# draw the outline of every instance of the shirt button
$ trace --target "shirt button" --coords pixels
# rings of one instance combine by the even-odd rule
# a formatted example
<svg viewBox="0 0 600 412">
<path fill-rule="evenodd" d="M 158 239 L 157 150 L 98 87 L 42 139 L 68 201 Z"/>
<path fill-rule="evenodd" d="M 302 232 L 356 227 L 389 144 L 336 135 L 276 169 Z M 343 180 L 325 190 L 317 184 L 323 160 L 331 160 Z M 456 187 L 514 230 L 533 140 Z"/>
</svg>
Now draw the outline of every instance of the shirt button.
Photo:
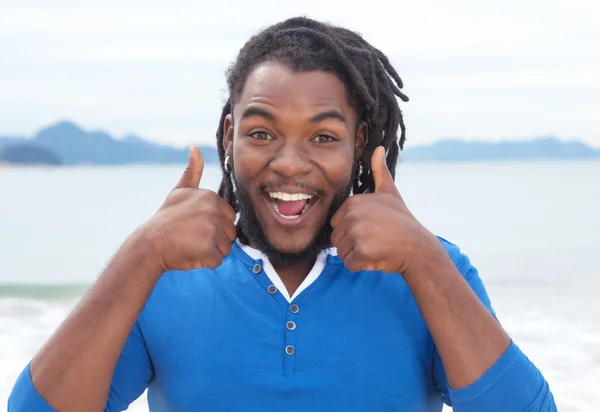
<svg viewBox="0 0 600 412">
<path fill-rule="evenodd" d="M 290 330 L 295 330 L 296 326 L 295 322 L 291 321 L 288 321 L 286 324 L 287 329 Z"/>
<path fill-rule="evenodd" d="M 274 285 L 270 285 L 267 289 L 268 293 L 270 294 L 274 294 L 277 290 L 276 286 Z"/>
<path fill-rule="evenodd" d="M 256 274 L 258 274 L 261 270 L 262 269 L 260 264 L 255 264 L 253 267 L 253 272 Z"/>
<path fill-rule="evenodd" d="M 290 345 L 287 345 L 285 349 L 286 353 L 291 356 L 292 355 L 294 355 L 295 351 L 295 350 L 294 346 Z"/>
<path fill-rule="evenodd" d="M 290 305 L 290 311 L 295 314 L 298 313 L 299 309 L 299 306 L 297 304 L 294 304 Z"/>
</svg>

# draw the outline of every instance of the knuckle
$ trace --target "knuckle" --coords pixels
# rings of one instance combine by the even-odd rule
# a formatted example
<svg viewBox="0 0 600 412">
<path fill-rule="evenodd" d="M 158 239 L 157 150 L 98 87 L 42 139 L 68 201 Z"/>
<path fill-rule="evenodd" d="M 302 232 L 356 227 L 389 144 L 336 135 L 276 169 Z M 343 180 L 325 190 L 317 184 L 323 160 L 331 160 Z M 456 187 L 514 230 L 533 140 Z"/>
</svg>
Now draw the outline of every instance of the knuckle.
<svg viewBox="0 0 600 412">
<path fill-rule="evenodd" d="M 355 257 L 361 257 L 362 255 L 362 246 L 361 248 L 360 244 L 355 244 L 354 243 L 352 252 Z"/>
<path fill-rule="evenodd" d="M 338 246 L 340 238 L 339 240 L 340 235 L 334 231 L 331 235 L 330 238 L 331 242 L 334 246 Z"/>
<path fill-rule="evenodd" d="M 361 196 L 351 196 L 347 199 L 348 205 L 348 206 L 354 209 L 354 208 L 358 207 L 361 203 Z"/>
<path fill-rule="evenodd" d="M 207 219 L 203 222 L 205 227 L 201 233 L 207 242 L 209 247 L 213 245 L 217 232 L 217 227 L 212 220 Z"/>
<path fill-rule="evenodd" d="M 221 214 L 219 208 L 214 205 L 209 205 L 207 212 L 207 216 L 212 219 L 217 219 Z"/>
<path fill-rule="evenodd" d="M 358 258 L 361 258 L 365 256 L 365 245 L 359 242 L 354 245 L 353 252 Z"/>
<path fill-rule="evenodd" d="M 361 222 L 356 224 L 355 229 L 355 237 L 358 239 L 366 239 L 369 235 L 370 230 L 371 232 L 371 228 L 369 225 L 365 225 L 363 220 Z M 365 245 L 360 245 L 363 246 Z"/>
<path fill-rule="evenodd" d="M 359 245 L 361 238 L 360 233 L 358 229 L 354 227 L 352 227 L 348 232 L 346 236 L 347 236 L 350 241 L 352 241 L 354 249 L 356 250 L 356 248 L 360 246 Z"/>
<path fill-rule="evenodd" d="M 203 190 L 202 193 L 205 200 L 209 202 L 217 204 L 220 199 L 220 197 L 214 192 L 210 190 Z"/>
<path fill-rule="evenodd" d="M 347 213 L 346 214 L 346 219 L 351 222 L 355 222 L 360 221 L 360 214 L 356 207 L 355 208 L 349 209 Z"/>
<path fill-rule="evenodd" d="M 178 188 L 173 190 L 172 190 L 166 198 L 164 203 L 166 204 L 164 205 L 169 205 L 179 203 L 183 201 L 184 199 L 188 197 L 189 193 L 188 191 L 187 191 L 183 188 Z"/>
<path fill-rule="evenodd" d="M 227 240 L 231 242 L 236 239 L 235 238 L 237 233 L 236 234 L 236 229 L 234 225 L 232 223 L 231 225 L 227 225 L 224 229 L 224 231 L 227 237 Z"/>
</svg>

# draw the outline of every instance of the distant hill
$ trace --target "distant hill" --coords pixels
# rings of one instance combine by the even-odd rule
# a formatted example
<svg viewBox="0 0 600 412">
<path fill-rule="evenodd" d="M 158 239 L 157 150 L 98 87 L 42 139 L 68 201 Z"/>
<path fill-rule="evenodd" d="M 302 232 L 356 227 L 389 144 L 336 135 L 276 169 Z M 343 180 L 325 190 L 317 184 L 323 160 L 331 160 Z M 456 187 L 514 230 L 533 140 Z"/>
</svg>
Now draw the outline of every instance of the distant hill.
<svg viewBox="0 0 600 412">
<path fill-rule="evenodd" d="M 29 165 L 37 165 L 41 164 L 46 165 L 60 165 L 61 162 L 58 156 L 49 150 L 29 142 L 25 143 L 18 142 L 9 144 L 0 149 L 0 163 L 7 163 Z"/>
<path fill-rule="evenodd" d="M 188 150 L 175 148 L 165 145 L 158 144 L 131 134 L 118 140 L 104 131 L 86 131 L 73 123 L 64 121 L 43 129 L 31 138 L 14 136 L 0 137 L 0 152 L 3 148 L 16 147 L 18 155 L 33 158 L 40 162 L 45 158 L 48 162 L 55 156 L 59 163 L 67 165 L 88 164 L 102 165 L 180 163 L 187 162 Z M 527 160 L 546 159 L 581 159 L 600 158 L 600 151 L 592 148 L 577 140 L 563 141 L 552 135 L 529 140 L 490 142 L 447 139 L 425 146 L 409 147 L 398 156 L 402 162 L 425 161 L 445 162 Z M 218 155 L 214 146 L 199 146 L 207 164 L 218 163 Z M 47 151 L 51 155 L 44 157 L 41 153 L 32 151 L 34 147 Z M 26 143 L 28 153 L 22 154 Z M 16 155 L 12 151 L 11 160 Z"/>
<path fill-rule="evenodd" d="M 109 134 L 102 131 L 86 131 L 73 123 L 65 121 L 43 129 L 31 138 L 20 138 L 16 137 L 0 138 L 0 149 L 16 144 L 26 144 L 50 151 L 56 155 L 61 163 L 67 165 L 87 164 L 104 165 L 138 164 L 143 163 L 157 164 L 162 163 L 186 163 L 188 158 L 188 149 L 181 149 L 159 144 L 131 135 L 121 139 L 116 139 Z M 208 146 L 199 146 L 206 163 L 218 162 L 218 154 L 215 148 Z"/>
<path fill-rule="evenodd" d="M 26 137 L 20 136 L 0 136 L 0 148 L 4 147 L 8 145 L 13 144 L 23 143 L 25 138 Z"/>
<path fill-rule="evenodd" d="M 401 161 L 472 161 L 495 160 L 499 161 L 514 160 L 561 159 L 579 159 L 600 158 L 600 151 L 587 146 L 579 141 L 563 141 L 551 135 L 530 140 L 518 141 L 485 142 L 477 141 L 467 141 L 456 139 L 442 140 L 430 145 L 408 148 L 399 155 Z"/>
</svg>

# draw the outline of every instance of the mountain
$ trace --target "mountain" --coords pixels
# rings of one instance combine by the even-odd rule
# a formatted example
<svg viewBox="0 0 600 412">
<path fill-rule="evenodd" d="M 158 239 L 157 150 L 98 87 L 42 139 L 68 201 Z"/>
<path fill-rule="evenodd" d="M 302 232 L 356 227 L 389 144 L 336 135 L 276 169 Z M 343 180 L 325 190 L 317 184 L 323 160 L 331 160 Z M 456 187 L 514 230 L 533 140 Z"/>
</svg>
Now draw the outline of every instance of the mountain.
<svg viewBox="0 0 600 412">
<path fill-rule="evenodd" d="M 25 141 L 25 137 L 23 136 L 0 136 L 0 148 L 7 146 L 7 145 L 21 143 Z"/>
<path fill-rule="evenodd" d="M 16 138 L 0 138 L 0 148 L 20 143 L 27 143 L 49 151 L 56 154 L 62 164 L 69 165 L 85 164 L 110 165 L 151 163 L 186 163 L 188 158 L 188 149 L 179 149 L 165 145 L 157 144 L 133 135 L 129 135 L 122 139 L 116 139 L 108 133 L 101 131 L 86 131 L 72 122 L 64 121 L 43 129 L 30 139 Z M 208 146 L 199 146 L 206 163 L 213 163 L 218 162 L 218 155 L 215 148 Z"/>
<path fill-rule="evenodd" d="M 579 159 L 600 158 L 600 151 L 587 146 L 579 141 L 563 141 L 553 136 L 545 136 L 536 139 L 521 141 L 506 141 L 492 142 L 470 141 L 455 139 L 442 140 L 430 145 L 408 148 L 399 155 L 401 161 L 472 161 L 495 160 L 501 161 L 514 160 L 561 159 Z"/>
<path fill-rule="evenodd" d="M 50 151 L 44 148 L 29 142 L 25 143 L 18 142 L 9 144 L 0 149 L 0 163 L 7 163 L 29 165 L 39 164 L 50 165 L 60 165 L 61 162 L 57 155 Z"/>
</svg>

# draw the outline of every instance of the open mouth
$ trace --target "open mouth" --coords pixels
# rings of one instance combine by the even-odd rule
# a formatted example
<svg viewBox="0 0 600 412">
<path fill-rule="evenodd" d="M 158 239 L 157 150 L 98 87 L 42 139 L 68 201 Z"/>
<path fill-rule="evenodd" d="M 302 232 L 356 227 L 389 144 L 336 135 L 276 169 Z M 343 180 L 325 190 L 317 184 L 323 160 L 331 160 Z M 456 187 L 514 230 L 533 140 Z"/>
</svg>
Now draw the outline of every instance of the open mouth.
<svg viewBox="0 0 600 412">
<path fill-rule="evenodd" d="M 299 220 L 307 214 L 312 209 L 318 198 L 318 196 L 302 193 L 271 192 L 267 192 L 267 199 L 272 208 L 277 216 L 283 219 L 290 221 Z"/>
</svg>

